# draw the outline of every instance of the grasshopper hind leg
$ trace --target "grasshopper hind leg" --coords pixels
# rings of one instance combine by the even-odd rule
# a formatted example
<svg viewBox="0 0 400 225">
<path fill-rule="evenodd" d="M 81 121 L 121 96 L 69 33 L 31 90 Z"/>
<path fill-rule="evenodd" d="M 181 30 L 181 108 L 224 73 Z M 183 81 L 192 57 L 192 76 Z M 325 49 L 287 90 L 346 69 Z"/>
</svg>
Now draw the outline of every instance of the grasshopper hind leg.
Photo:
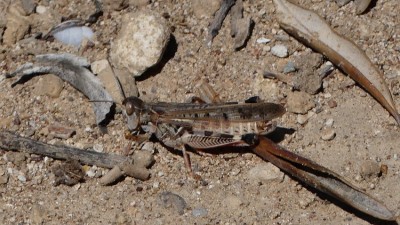
<svg viewBox="0 0 400 225">
<path fill-rule="evenodd" d="M 201 176 L 193 172 L 190 159 L 190 155 L 189 154 L 186 150 L 186 146 L 184 145 L 183 144 L 181 148 L 184 159 L 184 161 L 186 169 L 191 177 L 192 177 L 196 180 L 202 180 Z"/>
</svg>

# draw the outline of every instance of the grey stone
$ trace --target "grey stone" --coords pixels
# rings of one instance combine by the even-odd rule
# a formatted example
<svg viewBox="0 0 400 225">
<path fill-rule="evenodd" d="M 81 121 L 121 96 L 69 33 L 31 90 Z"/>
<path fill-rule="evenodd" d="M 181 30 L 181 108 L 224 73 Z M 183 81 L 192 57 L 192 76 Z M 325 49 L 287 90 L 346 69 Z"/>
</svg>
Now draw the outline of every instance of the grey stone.
<svg viewBox="0 0 400 225">
<path fill-rule="evenodd" d="M 275 56 L 279 57 L 280 58 L 286 58 L 288 55 L 288 50 L 286 46 L 282 45 L 276 45 L 271 48 L 271 53 Z"/>
<path fill-rule="evenodd" d="M 295 72 L 297 69 L 294 63 L 290 61 L 285 65 L 285 67 L 283 69 L 283 73 L 286 73 L 284 74 L 288 73 Z"/>
<path fill-rule="evenodd" d="M 173 209 L 175 211 L 180 215 L 183 215 L 185 208 L 186 210 L 187 205 L 184 199 L 180 196 L 171 192 L 164 192 L 160 194 L 159 199 L 160 205 L 164 207 L 165 208 Z"/>
</svg>

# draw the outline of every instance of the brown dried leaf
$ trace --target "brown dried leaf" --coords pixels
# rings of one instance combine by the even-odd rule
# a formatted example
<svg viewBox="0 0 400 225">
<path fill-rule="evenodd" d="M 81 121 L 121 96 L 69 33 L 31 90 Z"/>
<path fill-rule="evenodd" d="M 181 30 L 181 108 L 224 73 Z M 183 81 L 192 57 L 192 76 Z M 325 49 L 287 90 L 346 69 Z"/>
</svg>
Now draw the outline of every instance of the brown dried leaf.
<svg viewBox="0 0 400 225">
<path fill-rule="evenodd" d="M 383 78 L 382 72 L 377 69 L 362 50 L 361 50 L 351 41 L 339 35 L 334 31 L 330 27 L 320 16 L 313 12 L 296 5 L 285 0 L 273 0 L 276 10 L 277 18 L 281 27 L 290 34 L 315 50 L 325 55 L 332 62 L 341 69 L 362 86 L 373 96 L 390 112 L 400 126 L 400 117 L 393 101 L 392 96 Z"/>
</svg>

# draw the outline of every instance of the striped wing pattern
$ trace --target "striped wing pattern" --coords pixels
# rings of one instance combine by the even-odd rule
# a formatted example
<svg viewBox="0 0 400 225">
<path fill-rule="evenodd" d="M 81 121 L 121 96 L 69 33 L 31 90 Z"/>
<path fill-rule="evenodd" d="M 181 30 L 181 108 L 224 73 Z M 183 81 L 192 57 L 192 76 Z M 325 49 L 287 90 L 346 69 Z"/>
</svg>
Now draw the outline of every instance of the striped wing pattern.
<svg viewBox="0 0 400 225">
<path fill-rule="evenodd" d="M 202 136 L 190 134 L 186 134 L 181 138 L 183 142 L 190 146 L 191 147 L 197 149 L 206 149 L 225 146 L 249 146 L 245 142 L 240 139 L 242 138 L 238 136 L 228 137 L 222 137 L 206 136 Z"/>
</svg>

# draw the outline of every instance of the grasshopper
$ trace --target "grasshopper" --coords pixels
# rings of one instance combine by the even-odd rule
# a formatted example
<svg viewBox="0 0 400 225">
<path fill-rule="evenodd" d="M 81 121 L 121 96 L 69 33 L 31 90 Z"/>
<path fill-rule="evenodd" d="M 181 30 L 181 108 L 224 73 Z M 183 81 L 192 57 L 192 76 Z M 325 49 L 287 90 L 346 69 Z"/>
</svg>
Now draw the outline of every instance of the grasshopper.
<svg viewBox="0 0 400 225">
<path fill-rule="evenodd" d="M 285 108 L 279 104 L 265 102 L 243 103 L 215 103 L 207 104 L 185 103 L 168 103 L 164 102 L 154 103 L 147 103 L 136 97 L 128 97 L 123 102 L 125 109 L 123 112 L 127 119 L 127 124 L 129 131 L 126 136 L 129 139 L 138 140 L 141 136 L 147 138 L 153 135 L 160 141 L 167 146 L 182 151 L 187 169 L 193 175 L 188 154 L 186 151 L 187 146 L 199 150 L 229 146 L 249 146 L 248 141 L 243 140 L 250 134 L 265 135 L 273 131 L 276 127 L 276 122 L 271 120 L 285 114 Z"/>
</svg>

